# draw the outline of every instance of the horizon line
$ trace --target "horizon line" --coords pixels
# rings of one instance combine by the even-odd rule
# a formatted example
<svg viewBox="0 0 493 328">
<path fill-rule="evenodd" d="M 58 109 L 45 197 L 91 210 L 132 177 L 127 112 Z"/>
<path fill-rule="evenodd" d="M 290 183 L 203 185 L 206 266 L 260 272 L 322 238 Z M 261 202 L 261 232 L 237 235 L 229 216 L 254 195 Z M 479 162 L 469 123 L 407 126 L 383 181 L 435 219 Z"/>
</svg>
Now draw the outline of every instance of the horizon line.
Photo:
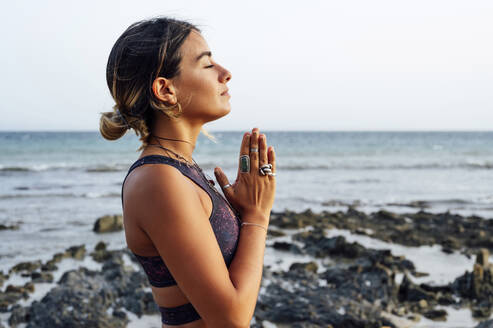
<svg viewBox="0 0 493 328">
<path fill-rule="evenodd" d="M 426 130 L 387 130 L 383 129 L 377 130 L 305 130 L 299 129 L 301 130 L 261 130 L 267 132 L 407 132 L 405 133 L 412 132 L 493 132 L 493 130 L 462 130 L 458 129 L 440 130 L 434 130 L 430 129 Z M 99 130 L 0 130 L 0 133 L 72 133 L 76 132 L 81 133 L 99 133 Z M 206 130 L 211 133 L 232 132 L 245 132 L 248 130 Z"/>
</svg>

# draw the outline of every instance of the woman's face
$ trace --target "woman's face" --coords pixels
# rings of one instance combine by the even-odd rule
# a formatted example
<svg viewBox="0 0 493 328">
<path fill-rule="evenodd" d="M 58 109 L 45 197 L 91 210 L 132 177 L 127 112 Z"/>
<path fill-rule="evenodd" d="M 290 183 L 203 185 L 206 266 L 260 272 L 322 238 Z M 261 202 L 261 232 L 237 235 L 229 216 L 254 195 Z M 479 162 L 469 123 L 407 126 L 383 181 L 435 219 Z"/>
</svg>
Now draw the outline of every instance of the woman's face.
<svg viewBox="0 0 493 328">
<path fill-rule="evenodd" d="M 231 110 L 231 106 L 229 101 L 230 97 L 226 83 L 231 79 L 231 73 L 212 59 L 210 50 L 205 40 L 198 31 L 192 31 L 182 45 L 180 49 L 182 57 L 180 65 L 180 74 L 171 80 L 176 92 L 177 100 L 182 107 L 183 112 L 182 116 L 199 123 L 203 123 L 215 120 L 228 114 Z"/>
</svg>

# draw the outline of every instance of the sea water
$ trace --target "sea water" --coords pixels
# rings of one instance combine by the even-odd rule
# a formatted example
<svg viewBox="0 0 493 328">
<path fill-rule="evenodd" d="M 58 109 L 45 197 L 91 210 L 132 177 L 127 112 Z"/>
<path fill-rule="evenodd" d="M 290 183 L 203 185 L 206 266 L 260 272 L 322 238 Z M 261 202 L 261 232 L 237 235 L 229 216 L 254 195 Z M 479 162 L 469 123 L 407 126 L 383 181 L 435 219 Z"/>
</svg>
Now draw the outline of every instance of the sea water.
<svg viewBox="0 0 493 328">
<path fill-rule="evenodd" d="M 430 212 L 449 212 L 467 215 L 478 215 L 488 218 L 493 218 L 493 132 L 300 132 L 260 131 L 266 134 L 268 143 L 276 149 L 277 189 L 273 210 L 280 211 L 287 209 L 295 211 L 310 209 L 315 212 L 345 210 L 349 204 L 367 213 L 384 208 L 396 212 L 417 212 L 421 207 Z M 20 261 L 51 258 L 53 254 L 73 245 L 85 244 L 90 248 L 102 239 L 112 248 L 124 247 L 125 243 L 122 232 L 99 235 L 92 232 L 94 221 L 103 214 L 121 214 L 121 184 L 131 164 L 138 158 L 140 142 L 135 134 L 130 132 L 117 141 L 109 141 L 102 138 L 98 132 L 0 132 L 0 224 L 20 226 L 18 230 L 0 230 L 0 270 L 6 270 Z M 200 134 L 195 148 L 194 159 L 213 180 L 213 167 L 220 166 L 232 182 L 236 179 L 239 152 L 243 131 L 233 132 L 211 132 L 217 139 L 216 143 Z"/>
</svg>

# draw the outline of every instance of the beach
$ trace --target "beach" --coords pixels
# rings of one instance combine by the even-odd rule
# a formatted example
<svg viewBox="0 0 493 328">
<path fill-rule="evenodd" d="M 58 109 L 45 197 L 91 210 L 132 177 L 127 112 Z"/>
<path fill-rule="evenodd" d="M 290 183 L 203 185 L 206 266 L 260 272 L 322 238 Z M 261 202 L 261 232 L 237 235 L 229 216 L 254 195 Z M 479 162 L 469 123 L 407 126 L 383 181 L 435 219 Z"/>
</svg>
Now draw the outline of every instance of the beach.
<svg viewBox="0 0 493 328">
<path fill-rule="evenodd" d="M 272 212 L 266 247 L 263 276 L 259 298 L 251 327 L 489 327 L 493 322 L 493 257 L 489 254 L 493 247 L 493 237 L 489 234 L 493 221 L 476 216 L 465 217 L 448 213 L 434 214 L 422 210 L 416 213 L 398 214 L 382 210 L 368 215 L 351 208 L 345 211 L 315 213 L 310 210 L 302 212 Z M 145 274 L 128 249 L 110 249 L 101 241 L 92 250 L 83 245 L 75 245 L 53 256 L 48 260 L 16 263 L 0 280 L 5 289 L 0 295 L 0 317 L 3 323 L 15 327 L 51 327 L 69 325 L 73 327 L 159 327 L 159 311 L 153 300 Z M 113 223 L 104 225 L 108 231 L 94 231 L 95 234 L 122 234 L 121 215 L 102 218 Z"/>
<path fill-rule="evenodd" d="M 275 146 L 278 159 L 277 193 L 272 213 L 265 255 L 263 280 L 252 327 L 475 327 L 488 327 L 484 322 L 491 319 L 491 270 L 493 199 L 491 171 L 493 167 L 493 132 L 409 133 L 333 132 L 266 132 L 268 143 Z M 103 327 L 159 327 L 159 317 L 145 276 L 126 248 L 122 230 L 104 233 L 93 232 L 95 221 L 106 215 L 121 215 L 120 187 L 127 170 L 137 157 L 137 138 L 130 134 L 115 142 L 104 141 L 96 132 L 18 132 L 0 134 L 2 157 L 0 161 L 0 280 L 1 284 L 0 323 L 5 326 L 50 327 L 76 320 L 89 327 L 95 322 Z M 241 132 L 217 132 L 218 144 L 200 136 L 194 158 L 210 177 L 215 166 L 220 166 L 232 181 L 235 177 Z M 76 313 L 83 313 L 97 321 L 83 321 Z M 66 294 L 71 290 L 78 290 L 77 295 Z"/>
</svg>

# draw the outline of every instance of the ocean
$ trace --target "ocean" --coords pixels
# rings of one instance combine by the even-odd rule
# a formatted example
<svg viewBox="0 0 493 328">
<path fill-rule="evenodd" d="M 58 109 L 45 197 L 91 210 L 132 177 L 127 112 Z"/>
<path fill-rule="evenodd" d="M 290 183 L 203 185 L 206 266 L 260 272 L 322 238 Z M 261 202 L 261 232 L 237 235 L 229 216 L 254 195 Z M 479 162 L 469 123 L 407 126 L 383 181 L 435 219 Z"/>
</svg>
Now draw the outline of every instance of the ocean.
<svg viewBox="0 0 493 328">
<path fill-rule="evenodd" d="M 267 143 L 275 147 L 277 159 L 277 190 L 273 211 L 299 211 L 310 209 L 314 212 L 344 210 L 350 205 L 367 213 L 383 209 L 395 212 L 415 212 L 421 209 L 432 212 L 448 211 L 464 215 L 476 215 L 493 218 L 493 132 L 300 132 L 260 131 L 267 135 Z M 130 132 L 118 141 L 109 141 L 102 138 L 98 132 L 0 132 L 0 225 L 19 225 L 19 230 L 0 230 L 0 270 L 6 271 L 17 262 L 37 259 L 46 260 L 69 246 L 84 244 L 90 249 L 99 241 L 106 241 L 111 249 L 126 246 L 122 232 L 99 235 L 92 232 L 94 221 L 103 214 L 121 214 L 121 184 L 130 165 L 137 159 L 139 143 L 137 136 Z M 220 166 L 232 182 L 236 177 L 240 143 L 244 131 L 232 132 L 211 132 L 217 139 L 217 144 L 201 135 L 197 141 L 194 159 L 212 179 L 214 167 Z"/>
</svg>

